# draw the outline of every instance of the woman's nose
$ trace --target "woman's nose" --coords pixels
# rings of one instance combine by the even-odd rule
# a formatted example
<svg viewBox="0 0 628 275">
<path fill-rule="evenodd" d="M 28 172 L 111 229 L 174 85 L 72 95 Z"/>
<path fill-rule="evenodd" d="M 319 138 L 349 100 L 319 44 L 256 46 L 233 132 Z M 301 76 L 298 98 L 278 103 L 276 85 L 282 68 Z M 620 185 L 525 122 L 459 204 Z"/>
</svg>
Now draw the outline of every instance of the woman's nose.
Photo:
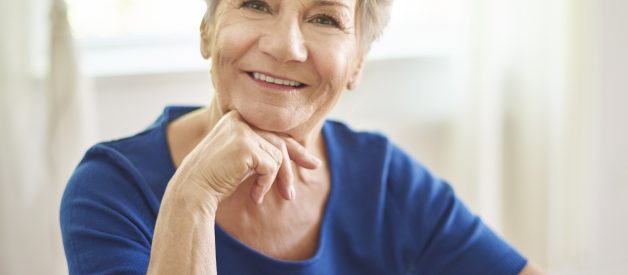
<svg viewBox="0 0 628 275">
<path fill-rule="evenodd" d="M 264 35 L 259 40 L 259 49 L 263 52 L 273 57 L 277 62 L 286 63 L 291 61 L 302 62 L 306 61 L 308 56 L 307 50 L 299 22 L 298 18 L 285 16 L 277 20 L 272 29 L 266 30 Z"/>
</svg>

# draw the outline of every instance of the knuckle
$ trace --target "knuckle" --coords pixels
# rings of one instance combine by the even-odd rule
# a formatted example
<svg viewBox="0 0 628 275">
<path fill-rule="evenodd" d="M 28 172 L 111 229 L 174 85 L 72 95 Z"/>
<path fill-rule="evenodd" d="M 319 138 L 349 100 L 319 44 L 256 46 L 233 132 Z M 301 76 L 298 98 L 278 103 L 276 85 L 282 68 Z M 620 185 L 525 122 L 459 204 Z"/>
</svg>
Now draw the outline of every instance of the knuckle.
<svg viewBox="0 0 628 275">
<path fill-rule="evenodd" d="M 276 148 L 272 148 L 271 151 L 272 151 L 273 159 L 275 160 L 275 164 L 278 166 L 280 166 L 282 164 L 283 160 L 283 154 L 281 150 Z"/>
<path fill-rule="evenodd" d="M 272 161 L 271 161 L 268 163 L 270 170 L 271 173 L 273 173 L 278 170 L 281 166 L 281 159 L 275 155 L 272 157 Z"/>
</svg>

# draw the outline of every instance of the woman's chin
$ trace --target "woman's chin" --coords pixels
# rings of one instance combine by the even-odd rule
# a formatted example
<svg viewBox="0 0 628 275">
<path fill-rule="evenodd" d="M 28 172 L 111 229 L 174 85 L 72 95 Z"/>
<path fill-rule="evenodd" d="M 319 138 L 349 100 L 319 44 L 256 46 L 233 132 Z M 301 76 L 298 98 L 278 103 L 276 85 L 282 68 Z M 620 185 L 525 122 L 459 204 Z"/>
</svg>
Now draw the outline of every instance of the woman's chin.
<svg viewBox="0 0 628 275">
<path fill-rule="evenodd" d="M 246 109 L 244 110 L 238 110 L 245 121 L 254 127 L 265 131 L 281 133 L 288 133 L 290 130 L 295 128 L 303 122 L 300 115 L 297 115 L 291 112 L 283 111 L 274 111 L 270 112 L 258 111 L 251 111 Z"/>
</svg>

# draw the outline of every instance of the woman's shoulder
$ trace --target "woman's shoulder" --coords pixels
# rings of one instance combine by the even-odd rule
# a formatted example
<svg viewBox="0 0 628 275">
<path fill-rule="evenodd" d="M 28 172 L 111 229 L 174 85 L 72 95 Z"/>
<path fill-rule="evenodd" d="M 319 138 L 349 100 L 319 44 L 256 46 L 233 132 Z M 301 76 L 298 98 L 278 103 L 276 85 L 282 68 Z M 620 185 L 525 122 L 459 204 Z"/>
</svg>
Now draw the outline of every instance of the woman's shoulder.
<svg viewBox="0 0 628 275">
<path fill-rule="evenodd" d="M 92 154 L 106 154 L 113 158 L 124 158 L 136 165 L 140 165 L 148 161 L 151 162 L 158 159 L 170 160 L 166 135 L 166 129 L 169 123 L 186 114 L 199 108 L 194 106 L 167 106 L 154 122 L 141 131 L 133 135 L 99 143 L 94 146 L 86 153 L 86 157 Z M 172 164 L 169 162 L 165 162 L 160 165 L 167 165 Z"/>
<path fill-rule="evenodd" d="M 163 168 L 168 166 L 167 158 L 167 145 L 164 140 L 162 128 L 157 122 L 144 130 L 131 136 L 100 142 L 88 149 L 75 170 L 74 175 L 85 173 L 96 173 L 107 170 L 111 173 L 113 170 L 119 173 L 141 174 L 141 171 L 157 166 Z"/>
<path fill-rule="evenodd" d="M 101 142 L 91 147 L 86 153 L 79 166 L 87 162 L 91 162 L 97 159 L 100 163 L 105 162 L 119 166 L 122 168 L 132 168 L 140 170 L 167 169 L 174 168 L 171 159 L 167 141 L 166 132 L 167 125 L 174 120 L 200 107 L 193 106 L 167 106 L 154 122 L 141 131 L 133 135 L 129 136 Z"/>
<path fill-rule="evenodd" d="M 363 131 L 355 130 L 343 123 L 335 121 L 327 121 L 324 130 L 329 158 L 335 170 L 344 176 L 351 177 L 351 181 L 346 179 L 345 184 L 353 189 L 366 191 L 371 190 L 376 194 L 382 190 L 387 190 L 387 196 L 392 196 L 391 201 L 396 203 L 401 200 L 408 201 L 413 201 L 424 192 L 434 188 L 448 190 L 449 185 L 436 176 L 422 163 L 416 159 L 382 133 L 373 131 Z M 367 186 L 363 184 L 368 182 L 372 183 Z"/>
<path fill-rule="evenodd" d="M 150 140 L 150 133 L 143 134 L 121 139 L 98 143 L 90 148 L 85 154 L 73 172 L 66 185 L 61 203 L 62 220 L 76 214 L 77 207 L 81 209 L 82 202 L 89 201 L 92 206 L 98 206 L 97 209 L 108 209 L 116 205 L 127 205 L 137 198 L 149 198 L 149 202 L 157 198 L 146 172 L 150 170 L 150 166 L 156 167 L 155 163 L 158 159 Z M 153 204 L 147 207 L 152 208 Z M 157 169 L 152 171 L 161 171 Z"/>
<path fill-rule="evenodd" d="M 323 128 L 324 132 L 328 135 L 353 141 L 358 140 L 371 140 L 375 139 L 386 140 L 388 139 L 384 134 L 378 131 L 372 130 L 364 130 L 354 129 L 353 127 L 342 121 L 330 119 L 326 120 Z"/>
<path fill-rule="evenodd" d="M 369 242 L 367 240 L 380 239 L 383 246 L 374 248 L 373 251 L 390 251 L 389 255 L 395 259 L 390 262 L 399 262 L 400 258 L 407 265 L 421 273 L 432 274 L 514 274 L 525 265 L 525 259 L 484 225 L 478 217 L 466 208 L 464 204 L 457 196 L 449 183 L 434 174 L 425 166 L 381 133 L 355 131 L 340 122 L 328 122 L 326 132 L 328 138 L 333 136 L 332 147 L 342 153 L 332 155 L 335 159 L 331 160 L 342 180 L 342 184 L 335 187 L 337 191 L 342 191 L 343 199 L 336 202 L 342 205 L 343 210 L 354 206 L 355 211 L 339 212 L 347 213 L 338 219 L 354 228 L 368 229 L 357 232 L 355 230 L 343 237 L 356 246 Z M 415 258 L 409 258 L 398 251 L 409 251 Z M 373 225 L 378 226 L 378 230 L 368 230 Z M 499 270 L 496 272 L 486 272 L 486 270 Z M 506 259 L 496 263 L 496 259 Z"/>
<path fill-rule="evenodd" d="M 139 153 L 147 148 L 149 132 L 131 137 L 97 144 L 89 149 L 71 176 L 66 186 L 62 197 L 59 216 L 64 246 L 70 270 L 83 270 L 79 273 L 92 273 L 95 266 L 81 264 L 87 262 L 105 262 L 120 261 L 116 256 L 123 255 L 141 259 L 150 252 L 151 227 L 154 223 L 159 205 L 159 198 L 154 185 L 150 184 L 138 160 L 140 154 L 149 161 L 151 152 Z M 146 268 L 139 265 L 127 268 L 141 269 Z M 122 252 L 121 246 L 127 247 Z"/>
<path fill-rule="evenodd" d="M 334 149 L 356 160 L 358 156 L 367 157 L 361 159 L 371 164 L 375 160 L 379 160 L 383 168 L 390 168 L 391 165 L 400 169 L 418 169 L 425 172 L 429 172 L 426 166 L 412 156 L 382 132 L 370 130 L 357 130 L 346 124 L 340 121 L 328 120 L 323 128 L 327 146 L 332 147 L 329 151 Z"/>
<path fill-rule="evenodd" d="M 165 128 L 170 121 L 194 109 L 193 107 L 166 107 L 164 111 L 149 127 L 134 135 L 122 138 L 97 143 L 88 149 L 71 176 L 66 187 L 65 198 L 73 198 L 79 196 L 102 196 L 109 195 L 113 196 L 126 192 L 136 193 L 141 192 L 143 196 L 155 197 L 160 199 L 170 176 L 174 173 L 174 167 L 171 160 L 165 135 Z"/>
<path fill-rule="evenodd" d="M 326 145 L 332 149 L 337 149 L 344 152 L 352 151 L 353 154 L 371 154 L 377 152 L 384 153 L 391 144 L 390 140 L 381 132 L 370 130 L 357 130 L 348 125 L 343 122 L 334 120 L 327 120 L 323 128 L 323 134 L 325 138 Z"/>
<path fill-rule="evenodd" d="M 382 202 L 382 208 L 390 203 L 394 204 L 393 208 L 400 211 L 414 211 L 422 208 L 415 206 L 417 202 L 426 203 L 435 202 L 443 198 L 453 195 L 453 191 L 450 185 L 432 172 L 429 168 L 407 152 L 382 133 L 370 131 L 357 131 L 343 123 L 335 121 L 328 121 L 325 126 L 325 132 L 330 160 L 335 169 L 344 179 L 343 184 L 353 192 L 361 193 L 362 192 L 378 194 L 385 190 L 386 203 Z M 418 215 L 414 213 L 407 216 Z"/>
</svg>

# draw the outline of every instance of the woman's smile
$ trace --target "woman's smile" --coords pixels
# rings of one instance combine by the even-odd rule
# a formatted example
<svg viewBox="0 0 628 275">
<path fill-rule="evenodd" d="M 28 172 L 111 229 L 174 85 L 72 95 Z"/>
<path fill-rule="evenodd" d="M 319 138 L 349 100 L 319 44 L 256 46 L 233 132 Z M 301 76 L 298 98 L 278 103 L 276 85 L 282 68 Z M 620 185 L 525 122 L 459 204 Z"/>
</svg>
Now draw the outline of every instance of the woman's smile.
<svg viewBox="0 0 628 275">
<path fill-rule="evenodd" d="M 309 86 L 305 84 L 287 77 L 277 76 L 269 73 L 253 71 L 254 72 L 246 72 L 246 75 L 257 85 L 262 88 L 266 90 L 275 90 L 285 92 L 295 92 L 303 89 Z"/>
</svg>

